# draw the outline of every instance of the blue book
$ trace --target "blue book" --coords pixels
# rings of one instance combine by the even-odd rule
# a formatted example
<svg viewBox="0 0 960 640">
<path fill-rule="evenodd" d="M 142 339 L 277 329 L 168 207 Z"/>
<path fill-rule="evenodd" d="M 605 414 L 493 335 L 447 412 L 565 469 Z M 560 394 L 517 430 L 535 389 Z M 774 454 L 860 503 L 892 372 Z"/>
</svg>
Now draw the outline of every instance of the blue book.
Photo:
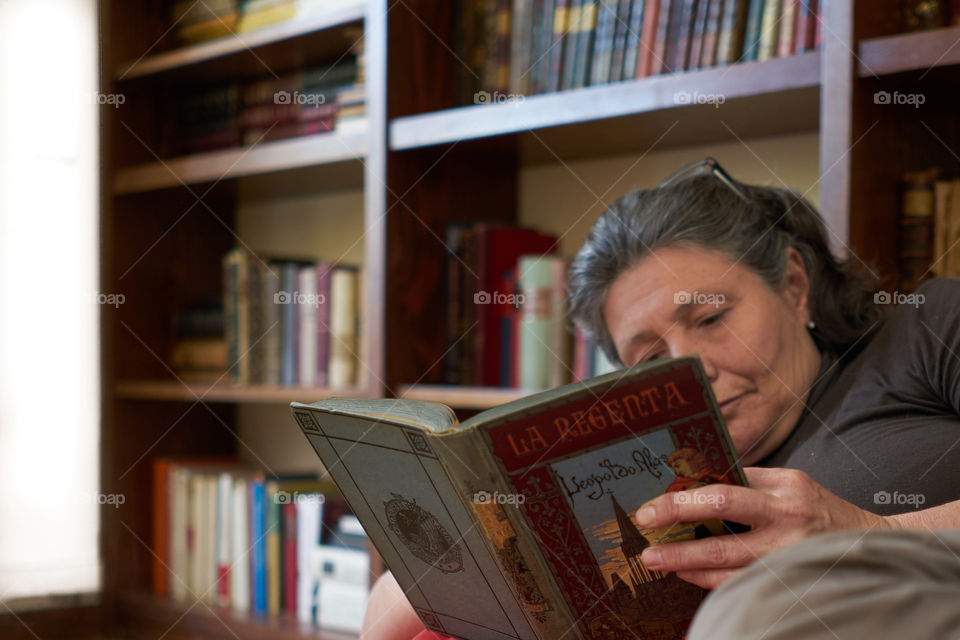
<svg viewBox="0 0 960 640">
<path fill-rule="evenodd" d="M 251 495 L 251 520 L 252 568 L 253 587 L 252 592 L 252 610 L 254 614 L 265 614 L 267 610 L 266 557 L 265 530 L 264 487 L 262 477 L 251 481 L 250 489 Z"/>
</svg>

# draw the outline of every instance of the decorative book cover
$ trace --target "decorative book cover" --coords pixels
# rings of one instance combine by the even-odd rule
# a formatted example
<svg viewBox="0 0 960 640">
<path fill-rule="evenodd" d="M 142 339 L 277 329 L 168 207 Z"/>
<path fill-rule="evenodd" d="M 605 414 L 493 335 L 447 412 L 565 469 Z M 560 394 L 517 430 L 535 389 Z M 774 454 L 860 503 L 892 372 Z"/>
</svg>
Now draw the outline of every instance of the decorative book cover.
<svg viewBox="0 0 960 640">
<path fill-rule="evenodd" d="M 643 530 L 634 523 L 635 509 L 659 495 L 719 482 L 746 485 L 700 360 L 691 356 L 629 368 L 533 395 L 484 412 L 460 424 L 445 405 L 420 401 L 331 399 L 310 405 L 293 403 L 291 411 L 427 628 L 468 640 L 504 639 L 630 637 L 681 640 L 706 591 L 671 574 L 646 569 L 639 555 L 648 546 L 724 533 L 724 522 L 683 523 L 657 530 Z"/>
</svg>

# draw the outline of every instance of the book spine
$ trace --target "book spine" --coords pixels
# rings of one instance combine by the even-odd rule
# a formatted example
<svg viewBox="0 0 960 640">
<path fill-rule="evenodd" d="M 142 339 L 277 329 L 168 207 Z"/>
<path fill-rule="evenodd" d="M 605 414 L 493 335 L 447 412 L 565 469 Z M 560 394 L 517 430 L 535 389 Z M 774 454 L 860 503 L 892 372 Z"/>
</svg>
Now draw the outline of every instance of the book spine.
<svg viewBox="0 0 960 640">
<path fill-rule="evenodd" d="M 766 4 L 763 10 L 763 14 L 761 22 L 761 32 L 757 60 L 762 61 L 768 60 L 774 57 L 777 51 L 780 19 L 782 14 L 783 0 L 766 0 Z"/>
<path fill-rule="evenodd" d="M 281 289 L 280 271 L 275 269 L 276 265 L 268 265 L 264 270 L 261 277 L 262 293 L 262 319 L 261 323 L 264 332 L 263 343 L 263 383 L 272 386 L 278 386 L 281 380 L 282 340 L 281 307 L 277 297 Z"/>
<path fill-rule="evenodd" d="M 616 13 L 616 6 L 612 3 L 605 0 L 599 3 L 591 64 L 589 84 L 593 85 L 606 84 L 609 80 L 609 59 L 612 49 L 612 37 Z"/>
<path fill-rule="evenodd" d="M 568 90 L 574 87 L 574 79 L 578 64 L 577 57 L 581 25 L 581 16 L 584 0 L 571 0 L 567 15 L 567 29 L 563 44 L 564 49 L 563 56 L 563 65 L 561 71 L 560 90 Z"/>
<path fill-rule="evenodd" d="M 525 95 L 529 93 L 529 85 L 531 57 L 533 18 L 533 0 L 513 0 L 512 16 L 513 20 L 510 31 L 510 72 L 509 91 L 515 95 Z"/>
<path fill-rule="evenodd" d="M 262 384 L 265 379 L 265 363 L 264 342 L 266 328 L 263 324 L 264 316 L 263 284 L 264 266 L 256 256 L 250 255 L 247 261 L 247 331 L 249 338 L 249 346 L 245 357 L 248 361 L 248 384 Z"/>
<path fill-rule="evenodd" d="M 462 355 L 463 345 L 459 332 L 462 312 L 460 307 L 461 295 L 460 291 L 461 283 L 462 255 L 463 251 L 462 242 L 463 228 L 459 226 L 449 226 L 446 233 L 446 244 L 448 251 L 446 258 L 446 353 L 444 364 L 444 381 L 448 384 L 460 384 L 459 366 Z"/>
<path fill-rule="evenodd" d="M 731 64 L 737 62 L 743 54 L 744 44 L 744 38 L 749 0 L 725 0 L 717 46 L 717 65 Z"/>
<path fill-rule="evenodd" d="M 546 92 L 555 92 L 560 90 L 563 65 L 567 62 L 564 59 L 565 42 L 569 25 L 568 20 L 571 0 L 555 0 L 554 15 L 552 28 L 553 36 L 550 51 L 550 61 L 546 87 Z"/>
<path fill-rule="evenodd" d="M 296 614 L 298 610 L 297 601 L 298 568 L 297 541 L 297 506 L 295 502 L 288 502 L 282 505 L 283 571 L 283 611 L 292 614 Z"/>
<path fill-rule="evenodd" d="M 636 78 L 642 78 L 651 75 L 659 12 L 661 4 L 659 0 L 647 0 L 644 13 L 638 64 Z"/>
<path fill-rule="evenodd" d="M 505 93 L 509 92 L 510 83 L 511 29 L 511 0 L 497 0 L 496 17 L 496 90 Z"/>
<path fill-rule="evenodd" d="M 279 293 L 278 301 L 281 306 L 281 322 L 282 326 L 281 339 L 282 348 L 281 363 L 281 384 L 285 386 L 295 386 L 297 382 L 298 366 L 297 362 L 298 346 L 297 307 L 294 303 L 293 297 L 296 293 L 298 272 L 296 263 L 285 263 L 282 268 L 282 289 Z"/>
<path fill-rule="evenodd" d="M 316 351 L 317 369 L 316 377 L 318 386 L 329 386 L 330 333 L 331 291 L 331 272 L 334 266 L 329 263 L 318 263 L 317 268 L 317 283 L 316 287 L 318 304 L 317 311 L 317 347 Z"/>
<path fill-rule="evenodd" d="M 673 70 L 677 72 L 685 70 L 688 64 L 691 51 L 693 23 L 697 12 L 698 4 L 698 0 L 683 0 L 681 11 L 675 38 L 676 42 L 676 49 L 672 60 Z"/>
<path fill-rule="evenodd" d="M 550 349 L 552 330 L 552 304 L 551 297 L 553 282 L 553 265 L 551 259 L 543 256 L 523 256 L 518 263 L 518 278 L 523 298 L 521 306 L 520 367 L 520 386 L 525 389 L 543 389 L 550 386 L 550 375 L 552 356 Z"/>
<path fill-rule="evenodd" d="M 819 41 L 820 19 L 819 0 L 809 0 L 807 7 L 808 14 L 804 38 L 804 50 L 811 50 L 815 49 Z"/>
<path fill-rule="evenodd" d="M 539 15 L 540 25 L 540 34 L 536 56 L 537 58 L 535 69 L 535 93 L 543 93 L 548 91 L 553 39 L 553 24 L 556 0 L 543 0 Z"/>
<path fill-rule="evenodd" d="M 230 577 L 231 583 L 231 599 L 234 610 L 247 613 L 250 609 L 250 562 L 249 558 L 250 540 L 249 496 L 246 478 L 234 478 L 232 498 L 233 502 L 232 519 L 233 539 Z"/>
<path fill-rule="evenodd" d="M 717 60 L 719 37 L 724 9 L 725 0 L 711 0 L 709 6 L 709 12 L 706 19 L 706 24 L 703 37 L 704 37 L 699 65 L 702 68 L 709 68 L 717 65 Z M 726 0 L 728 3 L 734 0 Z"/>
<path fill-rule="evenodd" d="M 782 18 L 779 27 L 780 29 L 777 56 L 780 57 L 787 57 L 793 54 L 796 43 L 797 16 L 800 9 L 800 5 L 803 0 L 783 0 Z"/>
<path fill-rule="evenodd" d="M 231 473 L 223 472 L 217 479 L 217 503 L 216 540 L 217 545 L 216 558 L 217 562 L 216 577 L 216 583 L 217 603 L 221 606 L 231 606 L 231 582 L 230 569 L 232 558 L 232 491 L 233 479 Z"/>
<path fill-rule="evenodd" d="M 170 524 L 170 575 L 168 581 L 170 588 L 170 593 L 175 600 L 185 601 L 188 596 L 189 563 L 190 535 L 190 513 L 188 477 L 187 471 L 180 467 L 174 466 L 171 471 L 170 476 L 171 507 Z"/>
<path fill-rule="evenodd" d="M 358 321 L 357 306 L 358 273 L 356 269 L 345 267 L 335 267 L 331 274 L 331 300 L 329 381 L 331 388 L 343 388 L 353 386 L 356 382 L 357 348 L 357 325 Z"/>
<path fill-rule="evenodd" d="M 759 55 L 761 36 L 761 28 L 766 0 L 749 0 L 749 10 L 745 30 L 742 59 L 744 61 L 757 61 Z"/>
<path fill-rule="evenodd" d="M 639 53 L 642 36 L 645 5 L 645 0 L 633 0 L 631 4 L 629 25 L 627 31 L 626 48 L 624 56 L 622 79 L 626 80 L 635 78 L 637 74 L 637 65 L 639 61 Z"/>
<path fill-rule="evenodd" d="M 296 571 L 295 578 L 297 587 L 295 608 L 298 620 L 303 623 L 317 623 L 316 612 L 313 605 L 315 580 L 311 565 L 311 561 L 314 550 L 319 543 L 320 538 L 322 515 L 322 502 L 317 500 L 301 500 L 292 505 L 296 511 L 296 552 L 295 565 Z"/>
<path fill-rule="evenodd" d="M 252 610 L 255 615 L 265 614 L 267 610 L 266 557 L 266 547 L 264 539 L 265 523 L 264 485 L 262 479 L 257 478 L 250 483 L 250 498 L 251 526 L 250 537 L 252 546 L 251 553 L 252 597 Z"/>
<path fill-rule="evenodd" d="M 566 384 L 570 381 L 570 336 L 564 323 L 567 295 L 567 272 L 570 264 L 565 260 L 560 258 L 551 258 L 552 278 L 550 298 L 551 305 L 550 316 L 550 374 L 549 387 L 556 387 Z"/>
<path fill-rule="evenodd" d="M 693 23 L 690 48 L 686 66 L 685 68 L 690 70 L 699 68 L 703 54 L 705 33 L 708 26 L 708 20 L 710 13 L 711 4 L 716 4 L 710 0 L 699 0 Z"/>
<path fill-rule="evenodd" d="M 276 616 L 281 611 L 281 595 L 282 591 L 281 572 L 282 565 L 281 550 L 281 505 L 278 499 L 278 490 L 276 482 L 269 482 L 265 484 L 264 493 L 266 552 L 266 564 L 265 568 L 267 589 L 267 611 L 269 615 Z"/>
<path fill-rule="evenodd" d="M 170 474 L 170 461 L 163 459 L 158 459 L 153 462 L 152 471 L 152 542 L 151 549 L 153 553 L 152 568 L 152 585 L 153 593 L 157 595 L 167 595 L 169 586 L 170 546 L 170 522 L 168 518 L 171 502 L 169 474 Z"/>
<path fill-rule="evenodd" d="M 623 79 L 624 61 L 627 43 L 628 30 L 630 19 L 630 14 L 631 0 L 619 0 L 617 7 L 617 13 L 615 21 L 615 26 L 613 46 L 611 60 L 611 65 L 609 73 L 610 82 L 618 82 Z"/>
<path fill-rule="evenodd" d="M 298 385 L 305 387 L 314 387 L 317 383 L 317 337 L 318 333 L 317 316 L 318 305 L 316 298 L 316 268 L 313 264 L 300 269 L 298 275 L 298 287 L 294 301 L 298 314 Z"/>
<path fill-rule="evenodd" d="M 657 75 L 671 72 L 668 48 L 670 35 L 673 30 L 672 23 L 675 19 L 676 9 L 684 0 L 660 0 L 660 5 L 654 49 L 652 74 Z"/>
<path fill-rule="evenodd" d="M 598 0 L 585 0 L 581 10 L 580 18 L 581 22 L 577 50 L 577 69 L 574 77 L 573 88 L 581 88 L 588 85 L 590 80 L 593 48 L 597 24 Z"/>
</svg>

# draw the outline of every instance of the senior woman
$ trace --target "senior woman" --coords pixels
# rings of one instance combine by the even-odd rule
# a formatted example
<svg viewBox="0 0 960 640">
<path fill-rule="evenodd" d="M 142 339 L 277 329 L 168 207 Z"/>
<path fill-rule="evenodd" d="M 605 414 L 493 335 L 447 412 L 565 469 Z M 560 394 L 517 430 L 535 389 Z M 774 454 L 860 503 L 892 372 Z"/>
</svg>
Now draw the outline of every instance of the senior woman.
<svg viewBox="0 0 960 640">
<path fill-rule="evenodd" d="M 655 189 L 633 191 L 613 203 L 598 219 L 570 268 L 570 304 L 573 321 L 595 336 L 611 361 L 627 366 L 664 357 L 699 354 L 751 486 L 710 485 L 690 490 L 722 495 L 724 499 L 676 501 L 662 495 L 636 512 L 637 524 L 646 528 L 717 518 L 750 526 L 749 532 L 651 547 L 641 556 L 644 564 L 710 589 L 730 581 L 704 601 L 691 630 L 690 638 L 778 637 L 833 637 L 843 630 L 855 637 L 904 627 L 908 602 L 920 617 L 908 621 L 916 637 L 960 632 L 960 529 L 960 480 L 960 299 L 960 282 L 940 279 L 928 282 L 893 311 L 854 258 L 844 262 L 831 255 L 822 218 L 804 199 L 787 189 L 746 185 L 734 180 L 709 158 L 682 170 Z M 373 589 L 364 638 L 408 638 L 417 625 L 395 582 L 388 575 Z M 917 609 L 912 591 L 924 594 L 922 611 Z M 384 606 L 399 612 L 383 617 Z"/>
</svg>

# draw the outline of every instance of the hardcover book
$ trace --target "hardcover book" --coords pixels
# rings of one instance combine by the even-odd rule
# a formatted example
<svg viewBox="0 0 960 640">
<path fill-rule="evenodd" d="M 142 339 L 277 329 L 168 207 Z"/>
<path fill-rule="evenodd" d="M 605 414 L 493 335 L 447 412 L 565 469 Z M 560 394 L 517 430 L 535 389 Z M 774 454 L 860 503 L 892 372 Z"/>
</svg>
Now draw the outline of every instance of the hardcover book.
<svg viewBox="0 0 960 640">
<path fill-rule="evenodd" d="M 622 637 L 682 639 L 706 591 L 669 573 L 645 568 L 640 556 L 649 546 L 719 534 L 732 527 L 718 520 L 678 524 L 651 531 L 636 525 L 635 510 L 657 496 L 714 483 L 746 484 L 700 359 L 690 356 L 640 365 L 539 393 L 486 411 L 460 423 L 446 405 L 421 401 L 335 398 L 312 404 L 292 403 L 294 417 L 427 628 L 467 640 Z"/>
</svg>

